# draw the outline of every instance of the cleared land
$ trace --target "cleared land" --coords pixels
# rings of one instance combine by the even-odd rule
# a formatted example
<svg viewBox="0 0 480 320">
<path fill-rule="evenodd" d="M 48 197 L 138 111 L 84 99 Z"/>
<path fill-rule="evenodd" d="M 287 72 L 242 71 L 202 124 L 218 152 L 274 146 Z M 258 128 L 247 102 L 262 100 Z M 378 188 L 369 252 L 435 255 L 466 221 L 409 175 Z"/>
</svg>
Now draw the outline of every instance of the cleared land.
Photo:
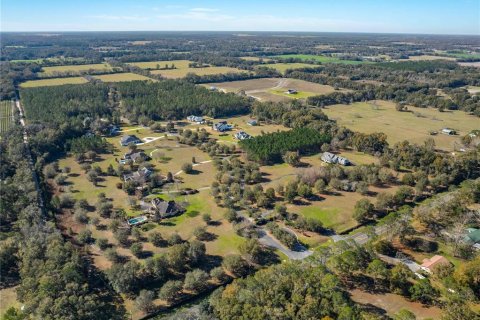
<svg viewBox="0 0 480 320">
<path fill-rule="evenodd" d="M 158 61 L 140 62 L 136 62 L 126 63 L 143 69 L 155 70 L 158 66 L 160 68 L 171 67 L 173 64 L 176 68 L 183 69 L 188 68 L 190 62 L 192 61 L 186 60 L 172 60 L 167 61 L 163 60 L 165 61 Z"/>
<path fill-rule="evenodd" d="M 55 86 L 69 84 L 81 84 L 89 82 L 84 78 L 82 77 L 67 77 L 65 78 L 55 78 L 47 79 L 35 80 L 27 81 L 21 84 L 20 86 L 24 88 L 34 87 L 49 86 Z"/>
<path fill-rule="evenodd" d="M 79 72 L 92 70 L 99 71 L 111 71 L 112 67 L 108 64 L 106 63 L 102 63 L 104 64 L 96 64 L 74 65 L 55 66 L 49 67 L 43 67 L 40 76 L 44 75 L 47 76 L 55 75 L 56 73 L 75 72 Z"/>
<path fill-rule="evenodd" d="M 307 60 L 311 60 L 323 63 L 337 63 L 348 64 L 352 64 L 373 63 L 368 61 L 345 60 L 335 57 L 318 55 L 298 54 L 289 54 L 285 55 L 280 55 L 275 57 L 285 59 L 292 58 L 299 59 L 307 61 Z"/>
<path fill-rule="evenodd" d="M 189 73 L 193 73 L 199 76 L 219 74 L 247 72 L 248 71 L 241 70 L 236 68 L 226 67 L 218 67 L 210 66 L 212 67 L 198 68 L 182 68 L 166 70 L 152 70 L 151 73 L 153 74 L 157 74 L 169 79 L 183 78 Z"/>
<path fill-rule="evenodd" d="M 455 61 L 456 59 L 452 57 L 439 56 L 431 55 L 420 55 L 418 56 L 411 56 L 407 59 L 401 59 L 401 61 L 411 60 L 412 61 L 417 61 L 436 60 L 446 60 Z"/>
<path fill-rule="evenodd" d="M 12 126 L 14 122 L 13 113 L 13 102 L 9 100 L 7 101 L 1 101 L 0 104 L 0 133 L 2 133 L 6 131 Z"/>
<path fill-rule="evenodd" d="M 247 56 L 245 57 L 239 57 L 242 59 L 248 61 L 258 61 L 263 60 L 264 62 L 268 62 L 272 60 L 268 58 L 256 57 Z"/>
<path fill-rule="evenodd" d="M 313 64 L 299 63 L 273 63 L 271 64 L 264 64 L 257 66 L 260 67 L 265 67 L 274 69 L 284 74 L 286 70 L 292 69 L 312 68 L 317 66 Z"/>
<path fill-rule="evenodd" d="M 9 288 L 1 289 L 0 292 L 0 318 L 4 319 L 3 318 L 3 316 L 6 310 L 11 307 L 20 308 L 21 306 L 20 302 L 18 301 L 17 300 L 17 296 L 16 291 L 17 287 L 11 287 Z"/>
<path fill-rule="evenodd" d="M 102 81 L 103 82 L 118 82 L 144 80 L 156 81 L 156 80 L 146 77 L 142 75 L 131 73 L 117 73 L 113 74 L 108 74 L 104 75 L 94 76 L 94 78 Z"/>
<path fill-rule="evenodd" d="M 453 151 L 455 143 L 459 142 L 460 137 L 479 127 L 479 122 L 478 117 L 469 115 L 462 111 L 450 111 L 440 112 L 436 109 L 430 108 L 417 108 L 409 106 L 409 112 L 400 112 L 395 110 L 395 103 L 384 101 L 378 101 L 374 104 L 373 102 L 357 103 L 349 105 L 335 105 L 325 108 L 324 111 L 331 119 L 337 120 L 339 124 L 347 127 L 353 130 L 366 133 L 383 132 L 388 135 L 388 140 L 390 144 L 406 140 L 412 143 L 422 144 L 428 138 L 433 138 L 436 144 L 436 148 L 448 151 Z M 454 136 L 445 135 L 440 133 L 442 128 L 451 128 L 457 130 L 458 135 Z M 431 130 L 439 133 L 435 135 L 430 135 Z"/>
<path fill-rule="evenodd" d="M 259 100 L 276 101 L 288 101 L 288 99 L 303 99 L 315 95 L 328 94 L 333 92 L 336 90 L 331 86 L 318 84 L 302 80 L 283 78 L 264 78 L 260 79 L 254 79 L 217 83 L 205 84 L 204 86 L 208 88 L 212 86 L 228 92 L 238 92 L 243 90 L 246 94 Z M 285 92 L 289 89 L 294 89 L 299 92 L 296 94 L 288 94 Z"/>
</svg>

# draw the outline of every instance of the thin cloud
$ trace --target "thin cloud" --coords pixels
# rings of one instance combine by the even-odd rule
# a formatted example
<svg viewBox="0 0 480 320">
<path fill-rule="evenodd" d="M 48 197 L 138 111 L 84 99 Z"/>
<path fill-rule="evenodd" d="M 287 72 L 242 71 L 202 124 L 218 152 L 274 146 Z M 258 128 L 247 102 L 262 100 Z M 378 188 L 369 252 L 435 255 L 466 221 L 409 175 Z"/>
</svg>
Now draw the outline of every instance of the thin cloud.
<svg viewBox="0 0 480 320">
<path fill-rule="evenodd" d="M 88 18 L 98 19 L 105 20 L 115 20 L 138 21 L 144 21 L 149 19 L 149 17 L 141 16 L 133 16 L 113 15 L 94 15 L 92 16 L 88 16 Z"/>
</svg>

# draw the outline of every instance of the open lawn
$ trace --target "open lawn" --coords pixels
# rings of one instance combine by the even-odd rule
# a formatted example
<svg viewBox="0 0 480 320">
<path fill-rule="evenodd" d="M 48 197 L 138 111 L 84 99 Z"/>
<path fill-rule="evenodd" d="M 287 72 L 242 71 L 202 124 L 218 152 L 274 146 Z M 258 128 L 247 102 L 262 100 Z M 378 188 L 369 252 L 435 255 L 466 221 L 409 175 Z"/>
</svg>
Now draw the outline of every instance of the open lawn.
<svg viewBox="0 0 480 320">
<path fill-rule="evenodd" d="M 183 78 L 189 73 L 193 73 L 199 76 L 220 74 L 233 73 L 247 72 L 247 71 L 229 67 L 220 67 L 210 66 L 212 67 L 198 68 L 182 68 L 167 70 L 152 70 L 150 73 L 160 75 L 166 78 L 171 79 Z"/>
<path fill-rule="evenodd" d="M 67 77 L 65 78 L 54 78 L 37 80 L 33 80 L 27 81 L 19 85 L 23 88 L 35 87 L 50 86 L 55 86 L 69 84 L 81 84 L 89 82 L 84 78 L 82 77 Z"/>
<path fill-rule="evenodd" d="M 317 66 L 317 65 L 312 64 L 300 63 L 273 63 L 269 64 L 262 64 L 256 67 L 265 67 L 274 69 L 282 73 L 285 73 L 285 71 L 291 69 L 291 70 L 296 69 L 309 68 L 313 68 Z"/>
<path fill-rule="evenodd" d="M 13 109 L 14 106 L 12 101 L 8 100 L 4 100 L 6 101 L 0 101 L 0 134 L 6 131 L 14 124 Z"/>
<path fill-rule="evenodd" d="M 472 116 L 462 111 L 450 111 L 440 112 L 436 109 L 430 108 L 417 108 L 409 106 L 409 112 L 400 112 L 395 110 L 395 103 L 384 101 L 377 101 L 376 105 L 372 102 L 355 103 L 350 105 L 336 105 L 330 106 L 324 109 L 329 118 L 336 120 L 341 125 L 353 130 L 366 133 L 379 132 L 383 132 L 387 134 L 389 143 L 393 144 L 400 141 L 407 140 L 412 143 L 422 144 L 428 138 L 433 138 L 438 149 L 449 151 L 453 151 L 455 142 L 459 142 L 460 137 L 479 127 L 479 121 L 478 117 Z M 440 133 L 442 128 L 451 128 L 457 130 L 458 135 L 454 136 L 445 135 Z M 437 135 L 431 136 L 429 131 L 435 131 L 439 132 Z"/>
<path fill-rule="evenodd" d="M 260 79 L 253 79 L 227 82 L 204 84 L 204 86 L 208 88 L 212 86 L 227 92 L 238 92 L 243 90 L 246 94 L 259 100 L 274 101 L 287 101 L 290 99 L 304 99 L 310 96 L 333 93 L 335 90 L 332 86 L 319 84 L 297 79 L 281 78 L 262 78 Z M 299 92 L 296 94 L 288 94 L 285 92 L 289 89 L 294 89 Z"/>
<path fill-rule="evenodd" d="M 373 62 L 366 61 L 344 60 L 337 57 L 324 56 L 320 55 L 297 54 L 288 54 L 286 55 L 282 55 L 276 56 L 276 58 L 287 59 L 291 58 L 300 59 L 306 61 L 315 61 L 323 63 L 333 63 L 350 64 L 354 64 L 371 63 Z"/>
<path fill-rule="evenodd" d="M 112 67 L 108 64 L 106 63 L 102 63 L 104 64 L 97 64 L 75 65 L 67 65 L 59 66 L 43 67 L 40 76 L 50 76 L 56 74 L 54 73 L 76 72 L 87 71 L 91 70 L 100 71 L 111 71 Z"/>
<path fill-rule="evenodd" d="M 130 73 L 117 73 L 113 74 L 108 74 L 104 75 L 94 76 L 94 78 L 102 81 L 103 82 L 118 82 L 131 81 L 135 81 L 139 80 L 142 81 L 146 80 L 153 81 L 157 81 L 155 80 L 138 74 Z"/>
</svg>

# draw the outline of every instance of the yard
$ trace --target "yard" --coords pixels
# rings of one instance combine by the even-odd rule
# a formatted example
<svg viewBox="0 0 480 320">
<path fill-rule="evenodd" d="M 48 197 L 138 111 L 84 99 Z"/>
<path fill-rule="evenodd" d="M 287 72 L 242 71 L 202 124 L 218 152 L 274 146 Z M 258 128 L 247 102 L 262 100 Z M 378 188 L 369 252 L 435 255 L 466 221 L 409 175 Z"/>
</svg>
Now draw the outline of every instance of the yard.
<svg viewBox="0 0 480 320">
<path fill-rule="evenodd" d="M 417 108 L 409 106 L 409 112 L 400 112 L 395 110 L 395 103 L 384 101 L 377 101 L 375 102 L 364 102 L 354 103 L 350 105 L 335 105 L 327 107 L 323 111 L 327 114 L 329 118 L 335 120 L 340 124 L 352 130 L 366 133 L 383 132 L 387 135 L 389 143 L 393 145 L 395 143 L 406 140 L 412 143 L 422 144 L 427 138 L 433 138 L 436 144 L 436 148 L 448 151 L 454 151 L 454 145 L 460 141 L 460 137 L 469 133 L 471 130 L 478 129 L 478 117 L 469 115 L 463 111 L 450 111 L 440 112 L 436 109 L 430 108 Z M 458 135 L 452 136 L 441 134 L 440 132 L 442 128 L 451 128 L 457 130 Z M 435 131 L 439 133 L 435 135 L 430 135 L 430 131 Z"/>
<path fill-rule="evenodd" d="M 27 81 L 19 85 L 23 88 L 37 87 L 46 86 L 55 86 L 69 84 L 81 84 L 89 82 L 83 77 L 67 77 L 63 78 L 54 78 L 37 80 L 33 80 Z"/>
</svg>

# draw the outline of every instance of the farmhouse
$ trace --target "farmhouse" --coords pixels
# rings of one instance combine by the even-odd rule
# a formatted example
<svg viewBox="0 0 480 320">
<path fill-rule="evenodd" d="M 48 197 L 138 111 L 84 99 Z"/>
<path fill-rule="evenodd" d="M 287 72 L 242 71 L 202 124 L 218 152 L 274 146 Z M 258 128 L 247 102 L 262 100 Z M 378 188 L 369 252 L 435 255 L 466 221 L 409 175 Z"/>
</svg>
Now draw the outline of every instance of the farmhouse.
<svg viewBox="0 0 480 320">
<path fill-rule="evenodd" d="M 251 119 L 252 120 L 248 120 L 247 123 L 248 125 L 253 126 L 257 126 L 258 124 L 257 120 Z"/>
<path fill-rule="evenodd" d="M 429 259 L 424 259 L 422 265 L 419 267 L 423 270 L 429 273 L 433 273 L 434 269 L 439 266 L 442 265 L 449 265 L 450 263 L 445 257 L 438 255 L 436 255 Z"/>
<path fill-rule="evenodd" d="M 137 144 L 142 142 L 139 138 L 134 135 L 126 135 L 121 138 L 120 143 L 123 146 L 127 146 L 131 144 Z"/>
<path fill-rule="evenodd" d="M 188 116 L 187 119 L 188 121 L 193 122 L 197 124 L 201 124 L 205 123 L 205 121 L 203 117 L 199 116 L 198 116 L 190 115 L 192 116 Z"/>
<path fill-rule="evenodd" d="M 151 213 L 163 219 L 164 218 L 171 217 L 180 214 L 184 212 L 184 209 L 177 204 L 173 200 L 171 201 L 166 201 L 162 199 L 156 198 L 154 198 L 151 202 L 151 207 L 150 209 Z"/>
<path fill-rule="evenodd" d="M 348 159 L 334 154 L 329 152 L 324 152 L 321 157 L 321 160 L 327 163 L 334 164 L 340 164 L 346 166 L 350 165 L 351 163 Z"/>
<path fill-rule="evenodd" d="M 123 178 L 125 182 L 132 181 L 141 184 L 145 183 L 152 173 L 152 171 L 145 167 L 133 173 L 123 175 Z"/>
<path fill-rule="evenodd" d="M 441 131 L 442 134 L 449 135 L 456 135 L 456 131 L 452 129 L 447 128 L 443 128 Z"/>
<path fill-rule="evenodd" d="M 226 121 L 222 121 L 213 124 L 212 129 L 219 132 L 223 132 L 228 131 L 232 129 L 232 126 L 228 124 L 227 123 Z"/>
<path fill-rule="evenodd" d="M 289 94 L 296 94 L 299 92 L 297 90 L 293 89 L 289 89 L 284 93 Z"/>
<path fill-rule="evenodd" d="M 243 140 L 253 138 L 249 134 L 243 131 L 240 131 L 234 134 L 234 138 L 238 139 L 239 140 Z"/>
</svg>

